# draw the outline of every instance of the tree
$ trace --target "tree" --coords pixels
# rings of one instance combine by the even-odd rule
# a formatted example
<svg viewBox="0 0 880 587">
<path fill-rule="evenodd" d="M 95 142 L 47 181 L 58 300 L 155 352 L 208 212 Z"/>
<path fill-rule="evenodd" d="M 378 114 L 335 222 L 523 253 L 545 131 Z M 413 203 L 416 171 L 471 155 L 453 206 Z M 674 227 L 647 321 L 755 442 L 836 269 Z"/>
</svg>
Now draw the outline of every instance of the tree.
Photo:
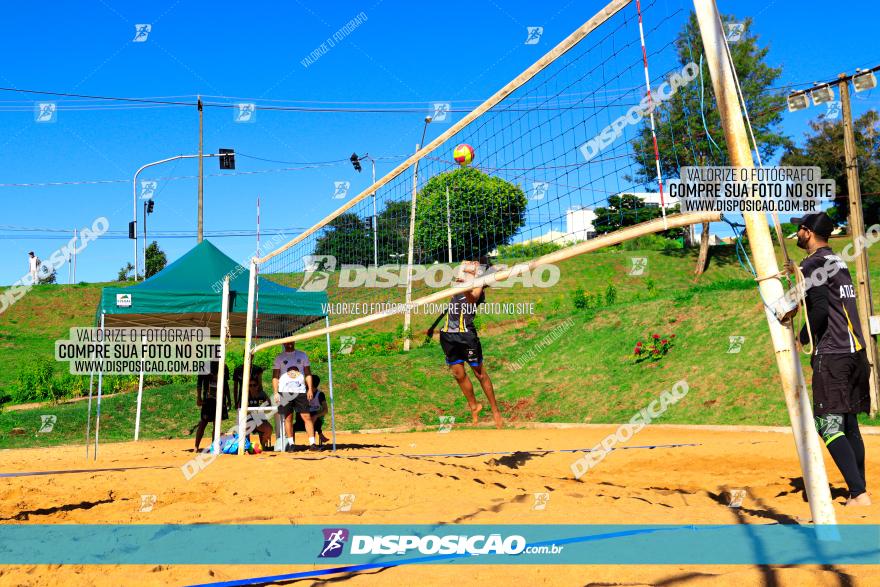
<svg viewBox="0 0 880 587">
<path fill-rule="evenodd" d="M 349 264 L 370 265 L 373 261 L 373 247 L 372 230 L 369 220 L 363 220 L 354 213 L 348 213 L 342 214 L 328 223 L 326 230 L 317 240 L 314 255 L 333 255 L 339 264 Z"/>
<path fill-rule="evenodd" d="M 400 264 L 406 262 L 406 254 L 408 250 L 409 230 L 409 221 L 411 210 L 411 201 L 390 201 L 386 203 L 385 207 L 379 215 L 377 220 L 378 248 L 378 264 Z"/>
<path fill-rule="evenodd" d="M 450 192 L 451 228 L 453 236 L 453 253 L 455 260 L 476 258 L 508 242 L 525 223 L 525 211 L 528 201 L 522 190 L 514 184 L 471 168 L 460 169 L 431 178 L 418 194 L 414 249 L 414 257 L 416 264 L 448 260 L 446 202 L 446 186 Z M 411 200 L 388 201 L 377 217 L 377 243 L 374 242 L 371 218 L 363 219 L 354 213 L 344 213 L 330 222 L 324 232 L 317 240 L 314 255 L 333 255 L 339 264 L 358 264 L 367 266 L 373 264 L 375 245 L 379 264 L 406 264 L 408 254 Z"/>
<path fill-rule="evenodd" d="M 38 278 L 37 280 L 38 284 L 55 284 L 57 275 L 55 270 L 49 265 L 41 264 L 41 269 L 44 265 L 50 272 L 43 277 L 42 275 L 42 271 L 38 271 Z"/>
<path fill-rule="evenodd" d="M 595 209 L 596 218 L 592 223 L 597 233 L 603 234 L 661 217 L 662 213 L 659 206 L 646 206 L 643 200 L 634 194 L 622 194 L 608 197 L 608 206 Z M 684 235 L 684 229 L 679 228 L 660 233 L 667 238 L 677 238 Z M 677 204 L 674 208 L 668 209 L 667 213 L 679 212 Z"/>
<path fill-rule="evenodd" d="M 705 53 L 695 15 L 692 13 L 675 41 L 679 62 L 683 67 L 690 63 L 696 64 L 700 73 L 695 79 L 680 86 L 671 98 L 657 105 L 654 114 L 661 169 L 664 178 L 678 178 L 680 167 L 702 165 L 729 165 L 728 152 L 715 102 L 708 68 L 701 56 Z M 725 23 L 740 22 L 745 25 L 742 35 L 736 42 L 729 43 L 734 65 L 737 72 L 762 160 L 768 161 L 778 149 L 790 147 L 791 142 L 779 128 L 785 106 L 783 95 L 767 92 L 781 74 L 782 68 L 769 66 L 766 62 L 769 46 L 759 47 L 757 36 L 751 32 L 752 19 L 740 21 L 730 14 L 721 18 Z M 635 155 L 636 170 L 634 180 L 645 185 L 656 185 L 656 169 L 653 141 L 647 116 L 632 144 Z"/>
<path fill-rule="evenodd" d="M 447 187 L 449 191 L 449 226 L 452 236 L 453 260 L 475 259 L 490 252 L 499 246 L 508 244 L 525 223 L 525 216 L 528 200 L 521 188 L 501 178 L 488 175 L 474 168 L 462 167 L 451 172 L 439 174 L 431 178 L 418 194 L 417 203 L 416 230 L 417 259 L 421 262 L 448 261 Z"/>
<path fill-rule="evenodd" d="M 157 241 L 153 241 L 147 248 L 145 252 L 145 277 L 148 278 L 163 270 L 167 263 L 167 259 L 166 255 L 159 247 Z"/>
<path fill-rule="evenodd" d="M 119 271 L 117 277 L 117 281 L 133 281 L 134 279 L 133 270 L 134 272 L 134 266 L 129 262 L 123 267 Z"/>
<path fill-rule="evenodd" d="M 806 134 L 804 147 L 790 146 L 781 158 L 781 165 L 804 166 L 820 166 L 823 178 L 835 179 L 836 184 L 834 207 L 827 212 L 837 224 L 844 224 L 849 216 L 848 188 L 844 150 L 844 136 L 842 120 L 835 121 L 827 120 L 824 115 L 809 123 L 811 131 Z M 864 217 L 866 227 L 880 222 L 880 159 L 880 114 L 875 110 L 869 110 L 853 122 Z"/>
</svg>

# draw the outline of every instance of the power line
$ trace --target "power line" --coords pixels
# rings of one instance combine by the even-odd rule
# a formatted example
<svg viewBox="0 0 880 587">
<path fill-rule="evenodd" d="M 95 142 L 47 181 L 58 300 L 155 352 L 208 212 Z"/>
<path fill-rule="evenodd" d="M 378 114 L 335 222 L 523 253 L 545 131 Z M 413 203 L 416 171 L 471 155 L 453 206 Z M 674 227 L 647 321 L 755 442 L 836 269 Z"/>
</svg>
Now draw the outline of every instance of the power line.
<svg viewBox="0 0 880 587">
<path fill-rule="evenodd" d="M 69 241 L 72 237 L 73 229 L 49 228 L 5 227 L 0 225 L 0 233 L 6 231 L 22 233 L 27 232 L 34 234 L 0 234 L 0 240 L 60 240 Z M 231 238 L 252 237 L 256 236 L 256 230 L 220 230 L 216 231 L 206 231 L 204 236 L 212 238 Z M 198 235 L 196 231 L 154 231 L 149 235 L 155 239 L 171 239 L 194 238 Z M 262 229 L 261 234 L 270 236 L 278 234 L 286 235 L 299 233 L 307 229 L 304 227 L 289 227 L 274 229 Z M 101 236 L 101 240 L 129 240 L 127 231 L 108 231 Z"/>
<path fill-rule="evenodd" d="M 284 111 L 322 113 L 421 113 L 426 110 L 424 106 L 383 108 L 367 107 L 352 107 L 352 105 L 417 104 L 419 102 L 397 102 L 393 101 L 361 102 L 304 101 L 239 98 L 224 96 L 211 96 L 226 99 L 252 100 L 248 103 L 264 102 L 256 108 L 268 111 Z M 172 100 L 146 97 L 130 98 L 126 97 L 95 95 L 4 87 L 0 87 L 0 91 L 85 100 L 92 100 L 170 107 L 197 107 L 197 101 Z M 541 110 L 553 110 L 568 109 L 579 104 L 583 107 L 602 108 L 606 107 L 607 103 L 598 103 L 594 97 L 592 107 L 581 103 L 585 100 L 577 96 L 595 96 L 597 92 L 562 94 L 555 97 L 569 97 L 576 100 L 570 103 L 536 108 Z M 768 93 L 775 92 L 784 92 L 792 88 L 811 85 L 811 82 L 799 82 L 763 90 Z M 238 103 L 203 102 L 203 107 L 230 109 L 238 109 Z M 90 105 L 70 105 L 65 108 L 71 110 L 102 110 L 103 108 Z M 598 92 L 604 94 L 619 93 L 624 94 L 632 92 L 634 88 L 616 88 Z M 0 111 L 29 111 L 31 106 L 26 104 L 20 107 L 14 106 L 0 107 Z M 451 99 L 447 103 L 458 104 L 479 101 L 474 99 Z M 450 107 L 448 111 L 454 113 L 469 113 L 472 108 L 458 108 Z M 270 105 L 265 102 L 287 102 L 300 105 Z M 534 108 L 503 108 L 508 111 L 527 110 L 537 110 Z M 540 100 L 542 96 L 532 96 L 528 99 Z M 10 104 L 17 104 L 21 101 L 9 101 Z"/>
<path fill-rule="evenodd" d="M 351 163 L 348 158 L 334 162 L 299 163 L 294 167 L 275 168 L 258 170 L 239 170 L 220 173 L 210 173 L 205 175 L 209 177 L 224 177 L 299 171 Z M 0 183 L 0 188 L 48 187 L 86 185 L 116 184 L 123 183 L 131 184 L 132 179 L 73 180 L 69 181 Z M 157 181 L 171 181 L 193 179 L 197 179 L 198 175 L 183 175 L 176 176 L 152 177 Z M 409 155 L 396 155 L 392 156 L 377 157 L 376 160 L 398 160 L 405 159 Z M 243 156 L 264 161 L 270 161 L 283 164 L 292 162 L 270 160 L 236 153 Z"/>
</svg>

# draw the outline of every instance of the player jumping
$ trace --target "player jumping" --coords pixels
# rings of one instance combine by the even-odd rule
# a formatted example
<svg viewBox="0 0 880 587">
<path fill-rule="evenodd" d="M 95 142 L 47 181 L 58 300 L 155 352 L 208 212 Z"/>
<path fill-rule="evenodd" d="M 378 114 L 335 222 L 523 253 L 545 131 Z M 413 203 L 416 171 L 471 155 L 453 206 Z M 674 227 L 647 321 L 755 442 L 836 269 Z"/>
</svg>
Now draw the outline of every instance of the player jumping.
<svg viewBox="0 0 880 587">
<path fill-rule="evenodd" d="M 445 355 L 447 364 L 466 398 L 472 417 L 472 424 L 478 424 L 479 414 L 483 407 L 476 399 L 473 387 L 465 369 L 464 362 L 469 365 L 477 378 L 490 404 L 496 428 L 502 428 L 503 421 L 496 400 L 493 385 L 484 365 L 481 344 L 474 323 L 477 306 L 485 301 L 485 294 L 481 286 L 452 295 L 446 315 L 446 322 L 440 333 L 440 343 Z M 462 263 L 462 274 L 457 278 L 458 282 L 470 281 L 476 277 L 481 263 L 474 261 L 470 261 Z"/>
</svg>

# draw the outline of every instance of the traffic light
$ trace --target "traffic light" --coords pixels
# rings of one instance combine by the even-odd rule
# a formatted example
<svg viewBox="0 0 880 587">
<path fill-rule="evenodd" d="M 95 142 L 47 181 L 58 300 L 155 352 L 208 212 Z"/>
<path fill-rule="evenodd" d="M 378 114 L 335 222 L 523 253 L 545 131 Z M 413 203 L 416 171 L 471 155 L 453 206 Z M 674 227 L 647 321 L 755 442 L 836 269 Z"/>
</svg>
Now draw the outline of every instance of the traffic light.
<svg viewBox="0 0 880 587">
<path fill-rule="evenodd" d="M 360 172 L 362 171 L 362 169 L 358 155 L 355 153 L 353 153 L 350 158 L 350 160 L 353 166 L 355 171 Z"/>
<path fill-rule="evenodd" d="M 220 168 L 222 170 L 234 170 L 235 166 L 234 149 L 228 149 L 220 148 L 219 150 L 220 158 L 219 156 Z"/>
<path fill-rule="evenodd" d="M 147 202 L 147 213 L 149 214 L 153 213 L 154 206 L 154 202 L 152 199 Z"/>
<path fill-rule="evenodd" d="M 136 221 L 131 221 L 128 225 L 128 238 L 131 239 L 136 239 Z"/>
</svg>

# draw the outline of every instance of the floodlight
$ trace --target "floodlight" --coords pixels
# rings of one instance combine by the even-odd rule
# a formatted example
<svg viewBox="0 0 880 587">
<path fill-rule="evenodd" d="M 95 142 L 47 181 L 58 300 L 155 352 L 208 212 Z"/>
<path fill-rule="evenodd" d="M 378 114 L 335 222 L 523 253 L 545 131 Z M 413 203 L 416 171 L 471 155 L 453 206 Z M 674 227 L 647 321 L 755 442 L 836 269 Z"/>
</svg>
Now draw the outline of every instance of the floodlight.
<svg viewBox="0 0 880 587">
<path fill-rule="evenodd" d="M 873 71 L 869 71 L 862 73 L 858 73 L 853 76 L 853 84 L 856 91 L 859 92 L 872 89 L 877 86 L 877 81 Z"/>
<path fill-rule="evenodd" d="M 829 84 L 812 89 L 810 92 L 814 105 L 830 102 L 836 98 L 833 90 Z"/>
<path fill-rule="evenodd" d="M 805 109 L 809 107 L 809 99 L 806 93 L 800 92 L 802 93 L 794 93 L 789 95 L 787 99 L 788 107 L 789 112 L 793 112 Z"/>
</svg>

